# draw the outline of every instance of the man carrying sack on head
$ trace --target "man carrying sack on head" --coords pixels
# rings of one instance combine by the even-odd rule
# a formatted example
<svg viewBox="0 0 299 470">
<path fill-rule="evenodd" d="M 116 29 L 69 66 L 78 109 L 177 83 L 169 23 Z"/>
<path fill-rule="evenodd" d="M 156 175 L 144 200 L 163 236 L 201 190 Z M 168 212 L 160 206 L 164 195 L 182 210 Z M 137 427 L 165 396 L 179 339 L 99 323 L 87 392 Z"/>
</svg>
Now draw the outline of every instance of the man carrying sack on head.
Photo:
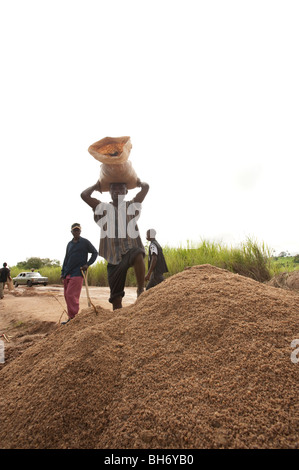
<svg viewBox="0 0 299 470">
<path fill-rule="evenodd" d="M 150 186 L 139 179 L 129 160 L 130 151 L 132 146 L 129 136 L 115 138 L 107 137 L 96 142 L 89 147 L 88 152 L 101 163 L 100 179 L 92 186 L 81 192 L 82 199 L 93 209 L 95 221 L 101 229 L 101 235 L 99 255 L 107 261 L 107 271 L 110 294 L 109 302 L 113 305 L 113 311 L 122 307 L 122 300 L 125 294 L 125 286 L 127 273 L 130 267 L 134 268 L 137 286 L 137 298 L 144 291 L 145 279 L 145 266 L 144 262 L 145 250 L 142 243 L 137 223 L 141 210 L 141 204 L 148 192 Z M 93 196 L 94 191 L 110 193 L 111 202 L 104 202 L 99 200 Z M 141 189 L 132 200 L 126 201 L 125 197 L 130 189 L 139 188 Z"/>
<path fill-rule="evenodd" d="M 101 229 L 101 234 L 99 254 L 108 262 L 107 267 L 108 281 L 110 289 L 110 296 L 109 301 L 112 305 L 114 310 L 122 308 L 122 299 L 125 294 L 124 288 L 126 280 L 127 272 L 130 267 L 134 267 L 137 285 L 137 298 L 144 290 L 145 265 L 144 262 L 145 251 L 140 236 L 139 230 L 136 222 L 139 217 L 142 203 L 149 189 L 148 183 L 138 181 L 138 185 L 141 189 L 131 201 L 125 201 L 125 197 L 128 192 L 125 183 L 111 183 L 110 187 L 111 203 L 102 202 L 91 196 L 94 191 L 102 192 L 99 180 L 95 185 L 91 186 L 81 193 L 81 198 L 94 210 L 94 219 Z"/>
</svg>

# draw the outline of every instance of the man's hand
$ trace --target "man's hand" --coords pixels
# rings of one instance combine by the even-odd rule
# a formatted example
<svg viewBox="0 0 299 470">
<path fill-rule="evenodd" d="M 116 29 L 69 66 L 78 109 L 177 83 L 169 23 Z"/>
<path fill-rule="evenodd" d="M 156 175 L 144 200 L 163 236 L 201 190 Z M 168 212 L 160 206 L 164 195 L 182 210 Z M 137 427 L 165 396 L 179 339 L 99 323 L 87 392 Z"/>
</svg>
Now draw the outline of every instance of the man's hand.
<svg viewBox="0 0 299 470">
<path fill-rule="evenodd" d="M 137 187 L 140 187 L 141 189 L 136 195 L 133 200 L 136 202 L 142 203 L 149 189 L 149 187 L 148 183 L 144 182 L 143 181 L 142 183 L 138 177 L 137 183 Z"/>
<path fill-rule="evenodd" d="M 101 185 L 99 181 L 98 180 L 95 184 L 90 187 L 86 189 L 81 193 L 81 197 L 85 203 L 86 202 L 94 211 L 96 207 L 100 202 L 98 199 L 91 197 L 91 196 L 94 191 L 98 191 L 102 193 L 102 190 Z"/>
<path fill-rule="evenodd" d="M 148 186 L 148 184 L 144 182 L 141 181 L 139 177 L 137 180 L 136 186 L 142 188 L 146 186 Z"/>
<path fill-rule="evenodd" d="M 94 186 L 94 190 L 99 191 L 101 194 L 102 192 L 102 190 L 100 181 L 98 180 Z"/>
<path fill-rule="evenodd" d="M 89 266 L 86 264 L 83 266 L 79 268 L 83 271 L 87 271 L 87 270 Z"/>
<path fill-rule="evenodd" d="M 150 276 L 149 272 L 145 277 L 145 281 L 148 281 L 150 277 Z"/>
</svg>

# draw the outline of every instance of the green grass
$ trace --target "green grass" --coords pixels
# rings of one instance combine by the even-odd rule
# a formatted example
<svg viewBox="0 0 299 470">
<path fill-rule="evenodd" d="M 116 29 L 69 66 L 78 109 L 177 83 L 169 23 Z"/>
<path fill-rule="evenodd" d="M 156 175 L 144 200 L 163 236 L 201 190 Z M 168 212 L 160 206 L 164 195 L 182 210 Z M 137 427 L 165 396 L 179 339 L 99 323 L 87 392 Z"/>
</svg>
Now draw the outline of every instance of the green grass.
<svg viewBox="0 0 299 470">
<path fill-rule="evenodd" d="M 104 287 L 108 286 L 107 273 L 107 262 L 102 261 L 104 262 L 98 262 L 92 265 L 88 270 L 88 285 L 96 286 L 100 286 Z"/>
<path fill-rule="evenodd" d="M 260 245 L 248 238 L 246 242 L 238 247 L 228 247 L 219 243 L 210 242 L 205 240 L 196 245 L 190 245 L 186 248 L 174 248 L 164 247 L 163 250 L 168 266 L 171 275 L 181 271 L 187 266 L 192 266 L 197 265 L 208 264 L 240 274 L 254 279 L 261 282 L 267 281 L 271 278 L 270 255 L 270 251 L 266 248 L 264 244 Z"/>
<path fill-rule="evenodd" d="M 288 256 L 290 257 L 273 257 L 271 261 L 271 275 L 275 275 L 281 272 L 290 272 L 295 271 L 299 269 L 299 263 L 294 261 L 295 257 Z"/>
<path fill-rule="evenodd" d="M 60 283 L 61 267 L 43 267 L 38 270 L 42 276 L 48 277 L 49 281 L 49 284 L 55 284 Z"/>
<path fill-rule="evenodd" d="M 260 244 L 248 238 L 245 242 L 235 247 L 230 247 L 225 245 L 204 240 L 199 243 L 188 242 L 186 247 L 176 247 L 164 246 L 163 250 L 169 271 L 164 277 L 168 277 L 180 272 L 189 266 L 208 264 L 231 271 L 231 272 L 246 276 L 261 282 L 267 281 L 280 272 L 287 271 L 292 271 L 299 268 L 299 264 L 294 262 L 294 258 L 289 257 L 281 258 L 274 258 L 270 251 L 264 243 Z M 107 275 L 107 263 L 103 261 L 98 261 L 89 268 L 88 273 L 88 285 L 93 286 L 108 286 Z M 43 267 L 38 271 L 43 275 L 49 277 L 49 284 L 60 284 L 61 267 Z M 127 286 L 136 287 L 135 277 L 133 268 L 130 268 L 127 275 Z M 16 276 L 22 269 L 15 267 L 11 268 L 12 277 Z M 147 256 L 145 262 L 147 272 Z"/>
</svg>

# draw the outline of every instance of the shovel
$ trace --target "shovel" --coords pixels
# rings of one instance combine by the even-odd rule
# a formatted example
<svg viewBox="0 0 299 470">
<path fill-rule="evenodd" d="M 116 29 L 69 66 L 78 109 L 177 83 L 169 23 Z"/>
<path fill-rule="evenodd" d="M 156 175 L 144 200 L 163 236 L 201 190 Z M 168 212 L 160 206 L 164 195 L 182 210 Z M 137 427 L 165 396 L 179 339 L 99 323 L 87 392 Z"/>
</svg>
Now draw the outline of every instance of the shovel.
<svg viewBox="0 0 299 470">
<path fill-rule="evenodd" d="M 88 303 L 88 307 L 90 307 L 92 306 L 96 314 L 97 314 L 97 310 L 93 303 L 91 301 L 88 288 L 88 284 L 87 275 L 86 276 L 85 272 L 81 267 L 81 272 L 83 276 L 86 290 L 87 297 Z"/>
</svg>

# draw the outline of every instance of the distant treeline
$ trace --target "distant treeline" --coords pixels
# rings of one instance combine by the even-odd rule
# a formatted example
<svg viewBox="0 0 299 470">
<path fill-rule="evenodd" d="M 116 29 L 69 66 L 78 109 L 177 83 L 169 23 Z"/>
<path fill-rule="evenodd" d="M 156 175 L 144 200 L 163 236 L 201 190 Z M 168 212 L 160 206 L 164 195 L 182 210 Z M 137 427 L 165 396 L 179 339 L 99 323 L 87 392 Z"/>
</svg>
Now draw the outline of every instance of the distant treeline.
<svg viewBox="0 0 299 470">
<path fill-rule="evenodd" d="M 16 266 L 16 268 L 20 269 L 21 270 L 29 270 L 33 269 L 38 270 L 41 268 L 46 267 L 51 267 L 49 268 L 55 267 L 59 267 L 60 265 L 60 261 L 55 259 L 56 260 L 52 260 L 48 258 L 30 257 L 32 258 L 28 258 L 24 261 L 18 262 Z"/>
</svg>

